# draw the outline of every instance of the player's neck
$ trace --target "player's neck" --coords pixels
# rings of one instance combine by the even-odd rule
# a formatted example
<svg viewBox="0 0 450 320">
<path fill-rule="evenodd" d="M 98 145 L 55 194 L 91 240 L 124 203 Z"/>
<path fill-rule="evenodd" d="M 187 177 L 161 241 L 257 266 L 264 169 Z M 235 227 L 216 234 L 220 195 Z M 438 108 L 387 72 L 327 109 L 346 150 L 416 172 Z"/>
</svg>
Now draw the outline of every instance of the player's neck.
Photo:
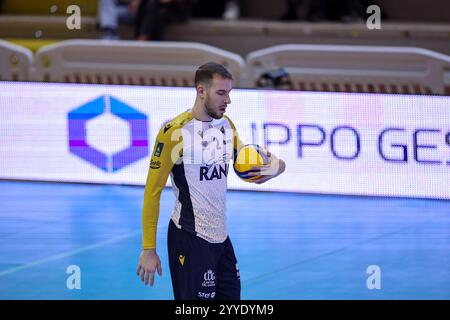
<svg viewBox="0 0 450 320">
<path fill-rule="evenodd" d="M 202 104 L 202 101 L 196 100 L 195 104 L 194 105 L 191 110 L 191 112 L 194 118 L 197 120 L 205 122 L 209 122 L 213 120 L 213 118 L 206 113 L 205 108 Z"/>
</svg>

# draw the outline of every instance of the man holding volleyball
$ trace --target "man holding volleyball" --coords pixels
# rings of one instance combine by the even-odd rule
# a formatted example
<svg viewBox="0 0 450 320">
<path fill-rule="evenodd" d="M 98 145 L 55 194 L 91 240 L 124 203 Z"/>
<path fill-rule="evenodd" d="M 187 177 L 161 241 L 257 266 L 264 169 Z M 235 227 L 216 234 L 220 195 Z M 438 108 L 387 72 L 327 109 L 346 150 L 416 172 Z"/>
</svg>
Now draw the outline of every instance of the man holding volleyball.
<svg viewBox="0 0 450 320">
<path fill-rule="evenodd" d="M 243 145 L 239 138 L 233 123 L 224 113 L 231 102 L 229 94 L 232 88 L 232 76 L 222 65 L 210 62 L 199 67 L 195 75 L 196 99 L 193 107 L 174 118 L 159 131 L 153 151 L 145 189 L 142 215 L 143 233 L 143 247 L 137 270 L 137 274 L 145 284 L 153 285 L 155 272 L 162 274 L 161 263 L 156 250 L 156 233 L 159 214 L 160 195 L 170 174 L 176 200 L 168 229 L 168 247 L 169 263 L 175 299 L 240 299 L 240 279 L 238 266 L 233 247 L 227 232 L 226 222 L 225 201 L 230 160 Z M 246 178 L 253 183 L 263 183 L 281 174 L 285 168 L 285 163 L 272 154 L 266 153 L 267 162 L 246 173 Z"/>
</svg>

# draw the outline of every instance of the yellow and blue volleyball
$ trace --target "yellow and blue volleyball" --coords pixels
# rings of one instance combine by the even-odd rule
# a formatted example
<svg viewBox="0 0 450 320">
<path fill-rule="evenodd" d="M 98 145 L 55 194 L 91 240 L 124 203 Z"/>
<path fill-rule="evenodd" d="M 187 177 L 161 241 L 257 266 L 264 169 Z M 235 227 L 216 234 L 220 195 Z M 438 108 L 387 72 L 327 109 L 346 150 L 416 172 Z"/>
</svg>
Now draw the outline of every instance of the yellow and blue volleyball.
<svg viewBox="0 0 450 320">
<path fill-rule="evenodd" d="M 265 149 L 258 145 L 254 144 L 249 144 L 240 148 L 235 156 L 234 166 L 234 170 L 238 177 L 245 181 L 250 181 L 259 179 L 262 176 L 258 176 L 252 177 L 248 174 L 252 172 L 256 172 L 259 170 L 251 170 L 252 167 L 258 167 L 269 163 L 267 153 Z"/>
</svg>

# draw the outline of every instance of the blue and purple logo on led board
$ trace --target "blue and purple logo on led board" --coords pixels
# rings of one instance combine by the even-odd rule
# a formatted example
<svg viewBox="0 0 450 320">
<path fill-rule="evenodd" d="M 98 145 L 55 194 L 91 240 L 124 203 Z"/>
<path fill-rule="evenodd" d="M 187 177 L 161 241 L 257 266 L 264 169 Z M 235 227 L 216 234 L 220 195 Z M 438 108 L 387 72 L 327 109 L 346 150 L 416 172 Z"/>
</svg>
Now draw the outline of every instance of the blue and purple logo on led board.
<svg viewBox="0 0 450 320">
<path fill-rule="evenodd" d="M 68 140 L 70 152 L 106 172 L 116 172 L 121 169 L 138 160 L 144 158 L 148 155 L 148 145 L 147 116 L 119 100 L 109 95 L 104 95 L 89 102 L 73 110 L 68 113 Z M 127 140 L 121 149 L 115 152 L 111 153 L 106 152 L 89 141 L 89 134 L 94 134 L 88 125 L 102 118 L 109 117 L 106 124 L 112 119 L 126 127 L 124 132 L 129 133 Z M 114 140 L 124 136 L 118 132 L 117 135 L 105 138 L 114 144 Z"/>
</svg>

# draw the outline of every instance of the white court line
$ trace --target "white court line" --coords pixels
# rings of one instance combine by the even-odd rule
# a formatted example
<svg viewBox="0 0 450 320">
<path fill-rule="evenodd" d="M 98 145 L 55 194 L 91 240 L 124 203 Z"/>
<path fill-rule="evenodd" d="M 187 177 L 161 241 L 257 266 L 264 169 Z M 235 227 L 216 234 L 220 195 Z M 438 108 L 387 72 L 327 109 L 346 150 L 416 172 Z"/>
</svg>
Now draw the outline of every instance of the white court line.
<svg viewBox="0 0 450 320">
<path fill-rule="evenodd" d="M 114 238 L 103 241 L 74 250 L 52 256 L 43 259 L 37 260 L 27 264 L 0 271 L 0 277 L 39 265 L 67 257 L 80 253 L 92 250 L 112 243 L 118 242 L 125 239 L 134 237 L 135 236 L 141 234 L 141 230 L 127 234 Z M 167 227 L 168 225 L 160 226 L 156 229 L 159 229 L 163 227 Z"/>
</svg>

